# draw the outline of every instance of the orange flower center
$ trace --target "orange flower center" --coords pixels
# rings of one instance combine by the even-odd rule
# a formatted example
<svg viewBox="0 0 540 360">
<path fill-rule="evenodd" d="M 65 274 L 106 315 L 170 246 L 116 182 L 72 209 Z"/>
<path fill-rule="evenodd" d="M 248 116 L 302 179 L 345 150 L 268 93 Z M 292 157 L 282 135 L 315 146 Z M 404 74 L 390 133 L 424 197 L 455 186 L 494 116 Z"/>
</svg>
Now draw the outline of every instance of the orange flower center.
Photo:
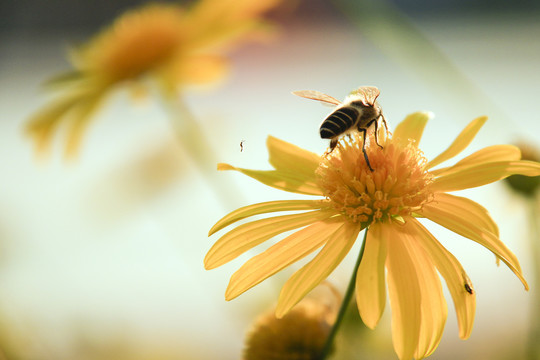
<svg viewBox="0 0 540 360">
<path fill-rule="evenodd" d="M 150 70 L 152 70 L 170 60 L 176 55 L 184 38 L 185 27 L 184 22 L 185 16 L 179 7 L 171 5 L 151 5 L 140 9 L 134 10 L 125 14 L 114 23 L 112 27 L 103 32 L 88 45 L 79 55 L 78 61 L 83 69 L 94 69 L 102 74 L 106 74 L 113 82 L 135 78 Z"/>
<path fill-rule="evenodd" d="M 333 151 L 327 154 L 317 170 L 319 184 L 331 206 L 355 222 L 370 223 L 374 221 L 387 221 L 393 218 L 406 216 L 418 209 L 431 198 L 432 193 L 429 188 L 433 176 L 425 169 L 426 160 L 422 152 L 412 142 L 405 146 L 391 138 L 385 140 L 382 149 L 376 144 L 373 138 L 368 138 L 365 148 L 373 171 L 367 166 L 362 149 L 362 138 L 358 133 L 348 137 L 343 137 Z"/>
</svg>

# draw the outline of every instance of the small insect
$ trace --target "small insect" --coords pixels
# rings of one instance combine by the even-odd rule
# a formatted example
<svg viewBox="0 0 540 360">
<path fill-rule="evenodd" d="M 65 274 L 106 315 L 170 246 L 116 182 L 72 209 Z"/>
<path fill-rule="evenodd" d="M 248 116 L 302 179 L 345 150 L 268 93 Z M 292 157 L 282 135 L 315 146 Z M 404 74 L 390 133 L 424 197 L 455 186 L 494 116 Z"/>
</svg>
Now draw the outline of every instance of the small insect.
<svg viewBox="0 0 540 360">
<path fill-rule="evenodd" d="M 472 287 L 467 283 L 465 283 L 464 286 L 465 290 L 470 294 L 472 295 L 474 293 Z"/>
<path fill-rule="evenodd" d="M 244 144 L 245 140 L 241 140 L 240 145 L 240 151 L 243 152 L 244 146 Z"/>
<path fill-rule="evenodd" d="M 358 131 L 362 133 L 363 137 L 362 151 L 367 164 L 370 170 L 373 171 L 365 149 L 365 143 L 366 133 L 371 125 L 375 124 L 375 140 L 378 146 L 382 148 L 378 141 L 378 133 L 379 119 L 381 119 L 387 132 L 388 130 L 386 121 L 382 113 L 382 108 L 376 101 L 380 93 L 378 88 L 371 86 L 364 86 L 352 91 L 345 99 L 343 103 L 333 97 L 317 91 L 308 90 L 292 92 L 295 95 L 331 104 L 336 106 L 332 113 L 325 118 L 321 124 L 319 131 L 321 138 L 326 139 L 330 139 L 330 152 L 335 148 L 341 135 L 348 134 L 352 131 Z"/>
</svg>

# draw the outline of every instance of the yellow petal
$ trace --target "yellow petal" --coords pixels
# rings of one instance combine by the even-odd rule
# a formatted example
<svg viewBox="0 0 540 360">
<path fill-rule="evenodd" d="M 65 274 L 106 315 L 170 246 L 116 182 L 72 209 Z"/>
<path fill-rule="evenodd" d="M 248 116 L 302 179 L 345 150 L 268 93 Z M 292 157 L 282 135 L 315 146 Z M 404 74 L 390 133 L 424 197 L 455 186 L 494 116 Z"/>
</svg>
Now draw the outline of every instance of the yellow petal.
<svg viewBox="0 0 540 360">
<path fill-rule="evenodd" d="M 79 102 L 76 107 L 74 107 L 69 119 L 71 123 L 69 127 L 67 137 L 65 149 L 65 155 L 72 157 L 77 155 L 79 147 L 82 142 L 82 138 L 88 125 L 92 119 L 92 117 L 102 102 L 104 93 L 99 93 L 95 94 L 89 94 L 89 96 Z"/>
<path fill-rule="evenodd" d="M 451 203 L 447 203 L 443 201 L 439 201 L 435 203 L 424 204 L 421 214 L 430 220 L 482 245 L 492 252 L 499 258 L 513 271 L 523 284 L 526 290 L 528 290 L 528 285 L 522 274 L 520 266 L 516 256 L 509 250 L 499 238 L 492 233 L 488 231 L 478 224 L 465 212 L 461 212 L 453 207 Z"/>
<path fill-rule="evenodd" d="M 372 329 L 376 326 L 384 310 L 386 299 L 385 272 L 385 264 L 387 253 L 387 238 L 382 235 L 382 224 L 377 222 L 370 226 L 368 230 L 364 253 L 362 260 L 358 269 L 356 281 L 356 297 L 359 313 L 365 325 Z"/>
<path fill-rule="evenodd" d="M 422 136 L 423 132 L 428 120 L 433 117 L 432 113 L 428 112 L 416 112 L 409 115 L 401 122 L 397 126 L 392 136 L 399 141 L 404 146 L 408 145 L 409 140 L 413 140 L 415 145 L 418 146 Z"/>
<path fill-rule="evenodd" d="M 210 55 L 198 55 L 195 57 L 187 59 L 183 59 L 182 63 L 183 67 L 183 71 L 180 77 L 180 81 L 184 80 L 187 84 L 204 84 L 218 81 L 224 78 L 230 69 L 230 65 L 228 60 L 220 56 Z"/>
<path fill-rule="evenodd" d="M 192 24 L 194 33 L 191 36 L 193 45 L 189 43 L 190 47 L 197 46 L 195 49 L 204 48 L 222 49 L 224 47 L 230 47 L 244 38 L 248 36 L 259 35 L 255 30 L 262 25 L 261 16 L 263 12 L 277 5 L 281 1 L 269 0 L 258 1 L 246 0 L 239 1 L 229 0 L 207 0 L 199 1 L 193 8 L 187 20 Z M 199 24 L 208 24 L 206 27 Z"/>
<path fill-rule="evenodd" d="M 458 212 L 464 214 L 466 214 L 471 223 L 475 223 L 477 227 L 488 231 L 498 237 L 499 235 L 499 230 L 497 225 L 490 215 L 487 209 L 481 205 L 467 198 L 444 193 L 435 193 L 431 205 L 435 207 L 441 206 L 449 211 Z"/>
<path fill-rule="evenodd" d="M 286 215 L 263 219 L 255 221 L 238 226 L 221 237 L 212 247 L 207 254 L 204 260 L 205 268 L 210 269 L 220 266 L 228 262 L 237 257 L 246 251 L 275 236 L 281 233 L 311 224 L 323 219 L 333 216 L 336 213 L 317 210 L 316 211 L 306 212 L 298 214 Z"/>
<path fill-rule="evenodd" d="M 459 171 L 464 168 L 472 165 L 476 165 L 489 162 L 521 160 L 521 152 L 518 147 L 511 145 L 494 145 L 482 149 L 464 158 L 452 166 L 430 171 L 435 176 L 445 175 L 450 172 Z"/>
<path fill-rule="evenodd" d="M 442 153 L 434 159 L 427 163 L 427 170 L 443 162 L 452 158 L 458 154 L 466 148 L 474 138 L 487 119 L 487 117 L 483 116 L 478 118 L 477 118 L 467 125 L 467 127 L 463 130 L 449 147 Z"/>
<path fill-rule="evenodd" d="M 246 17 L 249 18 L 259 16 L 263 13 L 273 8 L 278 6 L 283 0 L 262 0 L 258 1 L 248 0 L 229 0 L 231 6 L 233 10 L 237 17 L 242 18 Z"/>
<path fill-rule="evenodd" d="M 476 294 L 472 289 L 472 285 L 465 271 L 457 259 L 426 229 L 415 219 L 411 219 L 407 221 L 407 225 L 415 232 L 423 247 L 429 255 L 432 261 L 445 280 L 453 299 L 459 328 L 459 335 L 461 339 L 467 339 L 470 335 L 472 331 L 474 320 L 476 303 L 475 298 Z M 465 284 L 467 284 L 471 290 L 472 294 L 467 291 Z"/>
<path fill-rule="evenodd" d="M 409 240 L 403 243 L 408 249 L 414 264 L 418 278 L 421 296 L 421 319 L 419 339 L 415 354 L 415 359 L 422 359 L 430 355 L 437 347 L 440 342 L 443 333 L 447 315 L 447 309 L 446 302 L 444 298 L 440 279 L 433 263 L 421 244 L 414 229 L 406 224 L 404 230 L 409 234 Z"/>
<path fill-rule="evenodd" d="M 239 22 L 224 22 L 218 21 L 209 26 L 203 28 L 194 23 L 196 19 L 190 16 L 189 20 L 192 25 L 190 37 L 186 42 L 185 47 L 194 53 L 209 52 L 218 52 L 220 53 L 229 52 L 235 47 L 248 40 L 255 40 L 260 34 L 260 28 L 263 28 L 263 23 L 259 21 L 247 19 Z"/>
<path fill-rule="evenodd" d="M 276 315 L 279 319 L 284 315 L 306 295 L 310 291 L 330 275 L 332 271 L 336 268 L 348 252 L 356 240 L 358 234 L 361 229 L 361 225 L 347 221 L 333 233 L 327 243 L 313 259 L 294 274 L 286 283 L 281 291 L 276 310 Z"/>
<path fill-rule="evenodd" d="M 303 149 L 297 146 L 274 137 L 270 136 L 267 139 L 267 145 L 269 153 L 269 162 L 276 170 L 293 173 L 297 172 L 303 175 L 307 179 L 315 182 L 315 171 L 319 165 L 321 158 L 320 156 L 312 152 Z"/>
<path fill-rule="evenodd" d="M 56 100 L 47 105 L 32 116 L 26 126 L 26 132 L 32 136 L 36 143 L 38 151 L 46 151 L 57 128 L 64 122 L 68 126 L 66 146 L 66 155 L 74 155 L 76 151 L 87 124 L 91 119 L 93 112 L 97 109 L 108 89 L 108 85 L 96 78 L 83 75 L 78 72 L 74 72 L 55 81 L 53 87 L 56 87 L 63 92 Z"/>
<path fill-rule="evenodd" d="M 318 222 L 294 233 L 248 261 L 236 272 L 232 276 L 225 295 L 227 300 L 231 300 L 279 271 L 309 254 L 324 244 L 337 229 L 342 226 L 343 218 L 339 216 L 334 218 Z"/>
<path fill-rule="evenodd" d="M 319 200 L 283 200 L 281 201 L 273 201 L 249 205 L 238 209 L 228 214 L 218 221 L 210 230 L 208 236 L 235 222 L 251 216 L 267 213 L 284 211 L 305 210 L 322 209 L 323 203 Z"/>
<path fill-rule="evenodd" d="M 478 164 L 462 168 L 457 171 L 451 171 L 435 179 L 431 186 L 433 191 L 444 192 L 461 190 L 481 186 L 503 179 L 511 175 L 518 174 L 528 176 L 540 176 L 540 163 L 529 161 L 521 160 L 519 161 L 502 161 Z"/>
<path fill-rule="evenodd" d="M 47 151 L 53 136 L 54 132 L 62 119 L 78 100 L 78 98 L 71 96 L 66 96 L 46 106 L 31 117 L 26 127 L 26 132 L 34 139 L 37 152 L 39 153 Z"/>
<path fill-rule="evenodd" d="M 196 3 L 191 11 L 194 12 L 190 15 L 197 18 L 197 20 L 211 23 L 217 21 L 248 19 L 259 17 L 265 12 L 275 7 L 280 4 L 283 0 L 263 0 L 259 1 L 247 0 L 204 0 Z"/>
<path fill-rule="evenodd" d="M 386 261 L 388 289 L 389 297 L 392 313 L 392 336 L 394 348 L 400 360 L 408 360 L 412 359 L 416 351 L 419 340 L 422 314 L 421 309 L 421 305 L 420 285 L 414 262 L 405 243 L 408 240 L 404 233 L 395 227 L 385 226 L 382 235 L 392 242 L 388 247 L 388 256 Z"/>
<path fill-rule="evenodd" d="M 55 130 L 64 121 L 79 107 L 83 104 L 95 94 L 98 88 L 93 86 L 94 82 L 89 79 L 82 78 L 80 74 L 74 80 L 68 83 L 57 84 L 58 86 L 63 85 L 65 93 L 54 101 L 46 105 L 32 116 L 26 125 L 25 131 L 35 139 L 38 152 L 46 151 L 49 145 Z"/>
<path fill-rule="evenodd" d="M 82 83 L 84 83 L 85 78 L 80 71 L 75 70 L 71 70 L 57 75 L 47 80 L 44 84 L 47 90 L 59 90 L 66 89 L 66 87 L 71 86 L 80 87 Z"/>
<path fill-rule="evenodd" d="M 216 85 L 225 78 L 229 71 L 230 67 L 229 61 L 221 56 L 200 54 L 189 56 L 182 52 L 168 63 L 156 69 L 154 73 L 166 96 L 176 96 L 179 85 L 193 85 L 197 86 L 204 85 Z"/>
<path fill-rule="evenodd" d="M 218 166 L 218 170 L 235 170 L 253 178 L 258 181 L 266 185 L 282 190 L 297 193 L 311 195 L 323 195 L 321 190 L 313 178 L 308 178 L 303 174 L 295 172 L 287 172 L 276 170 L 271 170 L 267 171 L 261 170 L 254 170 L 238 168 L 228 164 L 220 163 Z"/>
</svg>

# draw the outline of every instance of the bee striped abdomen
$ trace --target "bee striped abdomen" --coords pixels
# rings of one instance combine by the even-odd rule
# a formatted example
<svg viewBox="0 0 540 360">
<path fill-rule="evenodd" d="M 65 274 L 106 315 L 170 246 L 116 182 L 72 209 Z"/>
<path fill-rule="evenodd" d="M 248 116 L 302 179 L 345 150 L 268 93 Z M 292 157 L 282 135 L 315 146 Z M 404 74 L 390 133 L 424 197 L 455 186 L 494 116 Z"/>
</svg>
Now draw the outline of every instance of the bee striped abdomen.
<svg viewBox="0 0 540 360">
<path fill-rule="evenodd" d="M 352 107 L 345 106 L 338 109 L 328 116 L 323 122 L 320 127 L 320 134 L 321 138 L 326 139 L 333 138 L 345 132 L 351 128 L 357 121 L 360 115 L 358 110 Z"/>
</svg>

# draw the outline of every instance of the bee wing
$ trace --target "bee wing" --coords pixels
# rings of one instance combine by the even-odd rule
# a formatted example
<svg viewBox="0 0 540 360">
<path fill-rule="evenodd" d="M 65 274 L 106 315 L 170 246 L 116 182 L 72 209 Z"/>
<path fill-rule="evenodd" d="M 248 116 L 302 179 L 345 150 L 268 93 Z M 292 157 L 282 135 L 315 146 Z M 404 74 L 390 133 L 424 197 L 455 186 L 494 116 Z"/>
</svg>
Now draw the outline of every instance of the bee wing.
<svg viewBox="0 0 540 360">
<path fill-rule="evenodd" d="M 335 105 L 341 105 L 341 102 L 333 97 L 325 94 L 318 91 L 310 90 L 304 90 L 300 91 L 294 91 L 293 94 L 301 97 L 315 100 Z"/>
<path fill-rule="evenodd" d="M 379 89 L 377 87 L 371 86 L 363 86 L 351 92 L 351 95 L 358 97 L 359 97 L 362 102 L 366 105 L 371 105 L 373 106 L 380 93 Z"/>
</svg>

